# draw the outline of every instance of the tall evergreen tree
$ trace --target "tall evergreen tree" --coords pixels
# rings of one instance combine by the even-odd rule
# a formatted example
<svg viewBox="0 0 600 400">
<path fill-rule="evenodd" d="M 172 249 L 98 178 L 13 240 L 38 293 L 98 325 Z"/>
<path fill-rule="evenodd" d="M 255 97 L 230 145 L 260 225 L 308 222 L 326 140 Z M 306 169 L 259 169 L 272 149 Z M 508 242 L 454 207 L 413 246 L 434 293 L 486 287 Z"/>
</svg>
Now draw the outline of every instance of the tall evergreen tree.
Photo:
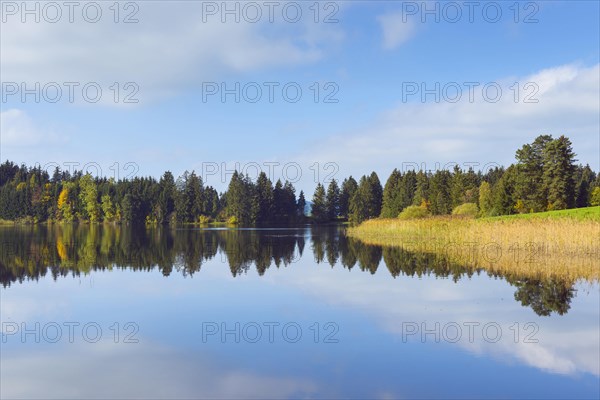
<svg viewBox="0 0 600 400">
<path fill-rule="evenodd" d="M 332 179 L 328 186 L 326 197 L 326 208 L 327 218 L 331 221 L 335 220 L 339 215 L 339 211 L 340 205 L 339 207 L 340 190 L 336 180 Z"/>
<path fill-rule="evenodd" d="M 303 191 L 301 190 L 298 197 L 297 206 L 297 214 L 300 220 L 300 221 L 304 220 L 305 216 L 306 201 L 305 196 Z"/>
<path fill-rule="evenodd" d="M 516 202 L 520 200 L 524 210 L 531 211 L 541 211 L 546 209 L 547 205 L 547 189 L 543 184 L 543 176 L 545 168 L 544 152 L 549 143 L 553 141 L 552 135 L 539 135 L 531 144 L 527 144 L 517 151 L 515 156 L 517 160 L 514 192 L 513 196 Z"/>
<path fill-rule="evenodd" d="M 368 202 L 369 214 L 369 218 L 380 217 L 383 200 L 383 188 L 381 184 L 377 174 L 373 171 L 367 180 L 370 193 L 370 196 Z"/>
<path fill-rule="evenodd" d="M 575 164 L 574 154 L 570 140 L 564 136 L 561 137 L 548 143 L 544 149 L 543 155 L 544 162 L 543 187 L 545 192 L 547 193 L 548 209 L 555 210 L 569 208 L 573 208 L 575 201 L 575 184 L 574 180 Z"/>
<path fill-rule="evenodd" d="M 386 218 L 394 218 L 398 216 L 403 207 L 403 197 L 404 192 L 402 191 L 403 185 L 401 173 L 396 169 L 394 169 L 388 178 L 388 179 L 383 190 L 383 202 L 382 206 L 381 217 Z"/>
<path fill-rule="evenodd" d="M 256 187 L 256 196 L 255 200 L 258 208 L 257 223 L 268 223 L 272 221 L 274 206 L 274 196 L 272 183 L 264 172 L 261 172 L 257 178 Z"/>
<path fill-rule="evenodd" d="M 400 211 L 407 207 L 413 204 L 415 194 L 417 187 L 417 174 L 412 170 L 408 170 L 404 175 L 400 183 L 400 202 L 401 206 Z"/>
<path fill-rule="evenodd" d="M 369 180 L 365 175 L 360 180 L 356 192 L 352 198 L 350 204 L 350 213 L 349 220 L 353 223 L 360 223 L 374 216 L 370 213 L 372 212 L 373 194 Z"/>
<path fill-rule="evenodd" d="M 584 168 L 581 165 L 576 168 L 576 190 L 575 207 L 580 208 L 589 206 L 591 197 L 592 187 L 596 178 L 596 175 L 587 164 Z"/>
<path fill-rule="evenodd" d="M 358 185 L 355 179 L 351 176 L 342 182 L 339 204 L 340 202 L 340 208 L 339 212 L 341 217 L 347 219 L 349 215 L 350 203 L 352 198 L 356 192 Z"/>
<path fill-rule="evenodd" d="M 465 177 L 461 169 L 458 165 L 455 165 L 451 179 L 451 208 L 453 209 L 459 205 L 463 204 L 464 200 L 465 188 Z"/>
<path fill-rule="evenodd" d="M 451 192 L 452 176 L 448 170 L 439 170 L 432 176 L 431 181 L 430 194 L 431 200 L 431 212 L 434 214 L 441 215 L 450 214 L 452 210 L 452 199 Z"/>
<path fill-rule="evenodd" d="M 311 215 L 313 219 L 318 222 L 322 222 L 327 220 L 327 206 L 326 195 L 324 187 L 321 183 L 318 183 L 313 196 L 311 211 Z"/>
<path fill-rule="evenodd" d="M 283 209 L 284 213 L 282 223 L 288 223 L 293 222 L 296 218 L 297 205 L 296 201 L 295 190 L 294 186 L 288 181 L 286 181 L 283 187 Z"/>
<path fill-rule="evenodd" d="M 429 173 L 423 171 L 419 171 L 416 175 L 416 187 L 413 201 L 413 205 L 419 206 L 423 204 L 428 205 L 430 202 L 430 194 L 429 183 L 430 177 Z"/>
</svg>

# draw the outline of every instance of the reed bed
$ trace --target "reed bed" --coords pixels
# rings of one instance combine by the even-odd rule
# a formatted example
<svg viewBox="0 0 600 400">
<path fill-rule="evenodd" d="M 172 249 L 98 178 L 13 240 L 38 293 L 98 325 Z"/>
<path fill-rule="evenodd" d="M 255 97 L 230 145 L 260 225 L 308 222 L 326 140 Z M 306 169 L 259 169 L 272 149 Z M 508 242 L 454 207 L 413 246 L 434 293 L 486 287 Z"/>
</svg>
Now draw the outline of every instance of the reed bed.
<svg viewBox="0 0 600 400">
<path fill-rule="evenodd" d="M 367 221 L 360 225 L 348 229 L 348 235 L 369 244 L 384 246 L 400 246 L 408 250 L 445 255 L 450 260 L 464 265 L 470 268 L 482 268 L 492 273 L 531 278 L 560 278 L 565 280 L 574 281 L 583 279 L 592 282 L 598 282 L 600 278 L 600 220 L 552 219 L 468 219 L 452 217 L 435 217 L 418 220 L 379 219 Z"/>
</svg>

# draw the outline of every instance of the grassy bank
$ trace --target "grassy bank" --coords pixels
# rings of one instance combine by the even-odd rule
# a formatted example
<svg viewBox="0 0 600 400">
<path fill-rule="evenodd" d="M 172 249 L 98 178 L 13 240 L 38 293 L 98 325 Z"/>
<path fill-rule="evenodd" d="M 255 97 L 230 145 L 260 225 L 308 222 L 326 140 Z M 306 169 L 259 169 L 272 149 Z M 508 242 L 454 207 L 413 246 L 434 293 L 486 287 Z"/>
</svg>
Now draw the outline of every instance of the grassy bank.
<svg viewBox="0 0 600 400">
<path fill-rule="evenodd" d="M 595 207 L 590 207 L 574 209 L 553 211 L 535 213 L 521 214 L 484 218 L 486 220 L 507 220 L 546 219 L 568 219 L 583 220 L 600 221 L 600 206 Z"/>
<path fill-rule="evenodd" d="M 600 277 L 600 244 L 598 238 L 600 234 L 600 207 L 494 218 L 469 219 L 446 217 L 436 217 L 417 220 L 380 219 L 367 221 L 359 226 L 348 229 L 348 235 L 369 244 L 388 246 L 400 246 L 409 250 L 446 255 L 449 260 L 474 268 L 482 268 L 493 273 L 536 278 L 558 277 L 562 279 L 574 280 L 582 278 L 591 281 L 598 281 Z"/>
</svg>

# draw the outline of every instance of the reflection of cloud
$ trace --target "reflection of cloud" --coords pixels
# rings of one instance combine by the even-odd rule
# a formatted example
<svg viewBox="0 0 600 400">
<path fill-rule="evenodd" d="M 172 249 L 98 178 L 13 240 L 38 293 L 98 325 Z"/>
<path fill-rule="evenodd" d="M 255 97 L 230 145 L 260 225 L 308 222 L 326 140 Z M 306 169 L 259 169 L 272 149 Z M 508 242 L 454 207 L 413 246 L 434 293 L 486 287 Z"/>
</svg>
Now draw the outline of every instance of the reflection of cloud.
<svg viewBox="0 0 600 400">
<path fill-rule="evenodd" d="M 49 320 L 63 315 L 68 308 L 67 302 L 62 299 L 54 298 L 53 301 L 38 301 L 38 299 L 23 296 L 17 299 L 4 295 L 0 304 L 0 324 L 7 322 L 15 322 L 19 324 L 22 322 Z M 1 329 L 3 330 L 3 325 Z"/>
<path fill-rule="evenodd" d="M 383 328 L 401 337 L 403 332 L 403 322 L 427 323 L 426 328 L 433 328 L 436 321 L 442 329 L 446 323 L 454 322 L 463 327 L 463 335 L 456 345 L 475 354 L 486 354 L 501 360 L 508 358 L 551 373 L 564 374 L 590 373 L 600 377 L 600 363 L 597 356 L 600 352 L 600 335 L 597 324 L 597 308 L 593 309 L 593 300 L 583 299 L 582 309 L 576 321 L 577 306 L 566 316 L 547 318 L 532 318 L 530 309 L 522 307 L 513 300 L 514 288 L 506 282 L 478 276 L 455 283 L 451 280 L 431 277 L 390 279 L 383 263 L 371 282 L 365 282 L 365 273 L 329 270 L 309 268 L 295 268 L 280 274 L 266 274 L 265 279 L 273 280 L 274 285 L 284 284 L 299 287 L 306 292 L 333 305 L 360 310 L 366 315 L 374 317 Z M 482 339 L 482 326 L 490 322 L 496 322 L 502 330 L 502 337 L 496 344 Z M 539 343 L 524 343 L 525 335 L 533 331 L 524 329 L 524 324 L 534 320 L 540 330 L 530 338 L 537 339 Z M 475 341 L 470 343 L 465 322 L 480 322 L 480 326 L 475 329 Z M 516 344 L 511 327 L 515 322 L 519 322 L 520 337 Z M 586 305 L 596 316 L 592 317 L 585 312 Z M 409 340 L 420 340 L 420 336 L 412 336 Z M 490 338 L 495 333 L 493 329 L 489 331 Z M 590 296 L 598 296 L 597 291 Z M 572 302 L 578 302 L 577 296 Z"/>
<path fill-rule="evenodd" d="M 67 345 L 71 347 L 40 351 L 34 353 L 10 352 L 3 350 L 1 376 L 1 398 L 126 398 L 276 398 L 305 397 L 316 391 L 316 385 L 306 380 L 264 376 L 258 373 L 242 370 L 213 359 L 209 359 L 206 354 L 177 354 L 169 349 L 154 345 L 144 344 L 141 338 L 139 344 L 115 344 L 109 341 L 102 341 L 95 344 Z"/>
</svg>

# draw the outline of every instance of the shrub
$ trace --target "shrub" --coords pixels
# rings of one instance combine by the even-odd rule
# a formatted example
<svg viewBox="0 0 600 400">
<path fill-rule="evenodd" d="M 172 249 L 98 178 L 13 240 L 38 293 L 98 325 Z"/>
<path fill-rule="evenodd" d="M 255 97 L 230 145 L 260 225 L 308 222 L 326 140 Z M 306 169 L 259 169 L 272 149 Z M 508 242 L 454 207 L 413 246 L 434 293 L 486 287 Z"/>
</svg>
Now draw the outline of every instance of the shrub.
<svg viewBox="0 0 600 400">
<path fill-rule="evenodd" d="M 237 217 L 233 216 L 232 216 L 227 219 L 227 224 L 230 225 L 236 225 L 238 224 L 238 220 Z"/>
<path fill-rule="evenodd" d="M 403 220 L 416 219 L 420 219 L 425 218 L 430 216 L 430 212 L 428 211 L 426 207 L 420 206 L 408 206 L 399 214 L 398 218 Z"/>
<path fill-rule="evenodd" d="M 199 224 L 204 225 L 205 225 L 211 222 L 211 218 L 209 216 L 201 215 L 200 215 L 198 220 Z"/>
<path fill-rule="evenodd" d="M 452 211 L 452 215 L 463 216 L 471 218 L 475 218 L 479 214 L 479 210 L 477 205 L 474 203 L 465 203 L 463 204 L 458 206 Z"/>
<path fill-rule="evenodd" d="M 592 206 L 600 206 L 600 187 L 596 187 L 593 191 L 591 197 L 591 202 L 590 202 Z"/>
</svg>

